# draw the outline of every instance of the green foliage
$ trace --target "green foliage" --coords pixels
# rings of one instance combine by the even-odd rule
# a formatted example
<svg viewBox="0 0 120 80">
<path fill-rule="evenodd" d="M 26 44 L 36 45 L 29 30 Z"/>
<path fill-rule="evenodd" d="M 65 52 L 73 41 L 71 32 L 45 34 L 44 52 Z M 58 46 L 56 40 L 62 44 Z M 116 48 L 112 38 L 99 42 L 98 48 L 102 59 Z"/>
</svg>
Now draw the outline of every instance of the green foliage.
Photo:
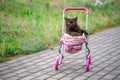
<svg viewBox="0 0 120 80">
<path fill-rule="evenodd" d="M 44 50 L 44 49 L 51 48 L 55 45 L 58 44 L 61 36 L 62 20 L 62 10 L 67 7 L 86 7 L 90 10 L 89 19 L 89 34 L 94 34 L 95 30 L 98 29 L 104 28 L 106 26 L 115 26 L 120 25 L 120 5 L 113 0 L 109 0 L 109 2 L 100 8 L 101 7 L 96 7 L 92 4 L 95 3 L 95 0 L 89 0 L 85 3 L 84 4 L 82 0 L 69 1 L 69 2 L 65 0 L 33 0 L 33 2 L 30 2 L 30 0 L 0 0 L 0 62 L 6 61 L 6 57 L 11 56 L 13 56 L 19 54 L 28 54 Z M 81 27 L 85 29 L 85 16 L 86 16 L 84 11 L 68 11 L 66 15 L 68 17 L 74 17 L 78 16 L 79 18 L 79 22 L 78 22 Z"/>
<path fill-rule="evenodd" d="M 20 47 L 19 43 L 18 43 L 11 39 L 10 41 L 6 42 L 5 47 L 5 53 L 4 51 L 5 55 L 6 56 L 13 56 L 19 53 L 20 53 L 21 50 Z"/>
</svg>

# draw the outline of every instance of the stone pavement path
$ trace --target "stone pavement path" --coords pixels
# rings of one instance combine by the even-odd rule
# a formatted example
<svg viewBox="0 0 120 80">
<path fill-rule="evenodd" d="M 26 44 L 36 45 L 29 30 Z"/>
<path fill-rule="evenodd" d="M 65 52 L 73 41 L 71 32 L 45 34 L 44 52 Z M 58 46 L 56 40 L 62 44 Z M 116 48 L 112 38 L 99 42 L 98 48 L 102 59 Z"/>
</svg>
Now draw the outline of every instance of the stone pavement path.
<svg viewBox="0 0 120 80">
<path fill-rule="evenodd" d="M 90 67 L 90 71 L 88 72 L 85 71 L 85 66 L 83 66 L 84 54 L 84 49 L 82 49 L 79 53 L 72 55 L 66 54 L 66 53 L 64 54 L 65 58 L 62 65 L 61 64 L 58 71 L 55 71 L 54 68 L 54 62 L 56 58 L 58 55 L 58 47 L 55 47 L 54 50 L 46 50 L 35 54 L 29 55 L 13 60 L 9 61 L 5 63 L 0 63 L 0 80 L 120 80 L 120 27 L 117 27 L 115 28 L 98 33 L 99 34 L 91 35 L 89 38 L 89 47 L 91 51 L 92 59 L 92 63 Z"/>
</svg>

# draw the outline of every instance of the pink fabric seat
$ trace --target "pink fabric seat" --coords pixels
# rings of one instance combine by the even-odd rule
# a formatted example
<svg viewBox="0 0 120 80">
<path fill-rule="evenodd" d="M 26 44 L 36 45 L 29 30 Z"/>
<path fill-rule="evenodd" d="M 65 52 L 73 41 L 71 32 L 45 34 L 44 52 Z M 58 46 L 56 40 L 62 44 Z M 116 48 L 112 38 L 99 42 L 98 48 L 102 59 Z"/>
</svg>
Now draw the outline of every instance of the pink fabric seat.
<svg viewBox="0 0 120 80">
<path fill-rule="evenodd" d="M 71 53 L 75 53 L 81 50 L 82 49 L 82 45 L 86 40 L 85 36 L 84 35 L 82 36 L 74 36 L 74 37 L 70 35 L 65 33 L 61 38 L 61 43 L 65 44 L 64 45 L 64 50 L 65 52 L 73 54 Z"/>
</svg>

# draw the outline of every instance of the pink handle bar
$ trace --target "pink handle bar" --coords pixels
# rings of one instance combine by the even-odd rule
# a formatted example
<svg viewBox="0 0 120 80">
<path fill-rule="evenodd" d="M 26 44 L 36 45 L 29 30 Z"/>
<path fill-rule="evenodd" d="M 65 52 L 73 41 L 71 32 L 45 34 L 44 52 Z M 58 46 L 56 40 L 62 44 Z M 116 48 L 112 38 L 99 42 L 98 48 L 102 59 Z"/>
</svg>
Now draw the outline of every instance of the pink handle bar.
<svg viewBox="0 0 120 80">
<path fill-rule="evenodd" d="M 71 7 L 67 8 L 64 8 L 63 12 L 65 15 L 66 11 L 71 10 L 85 10 L 87 15 L 88 13 L 89 15 L 89 10 L 87 8 L 83 7 Z"/>
</svg>

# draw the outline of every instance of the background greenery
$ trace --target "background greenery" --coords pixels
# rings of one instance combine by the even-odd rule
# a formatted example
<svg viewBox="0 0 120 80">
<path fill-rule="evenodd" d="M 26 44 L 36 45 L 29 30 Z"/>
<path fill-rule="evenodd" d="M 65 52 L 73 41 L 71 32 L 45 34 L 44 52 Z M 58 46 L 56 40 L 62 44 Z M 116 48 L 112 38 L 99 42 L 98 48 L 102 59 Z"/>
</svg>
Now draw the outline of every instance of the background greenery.
<svg viewBox="0 0 120 80">
<path fill-rule="evenodd" d="M 36 52 L 47 49 L 47 48 L 51 48 L 56 45 L 58 45 L 60 38 L 61 34 L 62 20 L 62 10 L 67 7 L 86 7 L 90 10 L 89 19 L 89 34 L 93 34 L 96 30 L 101 29 L 105 27 L 111 26 L 115 26 L 120 25 L 120 4 L 119 6 L 120 1 L 118 0 L 108 0 L 108 3 L 101 7 L 98 7 L 94 6 L 95 0 L 89 0 L 85 3 L 81 0 L 36 0 L 0 0 L 0 62 L 3 62 L 7 60 L 7 57 L 18 55 L 21 55 L 28 54 Z M 74 17 L 78 16 L 79 18 L 79 25 L 83 28 L 85 28 L 85 12 L 83 11 L 68 11 L 66 15 L 68 17 Z M 105 0 L 101 0 L 103 1 Z"/>
</svg>

